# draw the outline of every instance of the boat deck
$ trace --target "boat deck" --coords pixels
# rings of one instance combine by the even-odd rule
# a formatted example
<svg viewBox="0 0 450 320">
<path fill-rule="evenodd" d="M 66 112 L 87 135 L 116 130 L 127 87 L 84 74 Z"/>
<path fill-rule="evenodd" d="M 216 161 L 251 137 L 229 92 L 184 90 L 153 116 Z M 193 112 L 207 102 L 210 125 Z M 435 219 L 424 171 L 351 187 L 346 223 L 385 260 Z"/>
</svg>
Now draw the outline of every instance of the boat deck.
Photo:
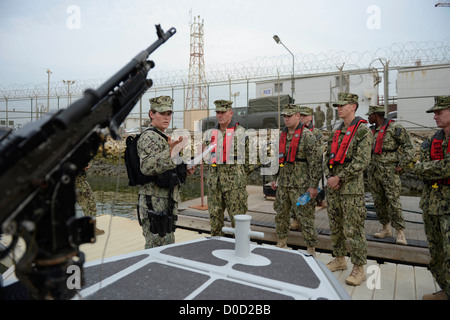
<svg viewBox="0 0 450 320">
<path fill-rule="evenodd" d="M 360 286 L 355 287 L 345 284 L 345 280 L 350 274 L 352 267 L 348 260 L 349 270 L 333 272 L 336 277 L 346 290 L 352 299 L 357 300 L 421 300 L 423 294 L 435 292 L 439 289 L 431 274 L 425 267 L 389 262 L 380 263 L 370 258 L 366 267 L 368 280 Z M 96 244 L 85 244 L 80 248 L 86 255 L 87 261 L 99 260 L 104 256 L 105 258 L 136 251 L 143 250 L 145 240 L 137 220 L 114 216 L 104 215 L 97 218 L 98 227 L 105 230 L 105 235 L 98 236 Z M 197 231 L 188 230 L 181 228 L 176 228 L 175 238 L 177 243 L 193 240 L 209 236 L 206 232 L 202 234 Z M 331 254 L 324 252 L 318 252 L 317 259 L 326 264 L 332 259 Z M 376 275 L 379 276 L 379 283 L 377 283 Z"/>
</svg>

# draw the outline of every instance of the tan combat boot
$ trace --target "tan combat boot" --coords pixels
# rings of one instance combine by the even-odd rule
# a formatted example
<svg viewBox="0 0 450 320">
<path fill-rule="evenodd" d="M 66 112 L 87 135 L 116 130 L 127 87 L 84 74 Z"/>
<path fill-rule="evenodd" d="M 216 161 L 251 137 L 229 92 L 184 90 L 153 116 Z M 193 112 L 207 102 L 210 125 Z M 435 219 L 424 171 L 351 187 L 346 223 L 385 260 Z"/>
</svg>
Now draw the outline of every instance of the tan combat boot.
<svg viewBox="0 0 450 320">
<path fill-rule="evenodd" d="M 281 239 L 279 239 L 276 246 L 280 248 L 287 249 L 287 237 Z"/>
<path fill-rule="evenodd" d="M 408 244 L 406 240 L 406 238 L 404 234 L 403 230 L 396 230 L 396 244 L 403 245 L 407 246 L 406 245 Z"/>
<path fill-rule="evenodd" d="M 440 291 L 435 293 L 429 294 L 427 294 L 423 295 L 422 299 L 425 300 L 448 300 L 448 298 L 446 294 L 445 294 L 443 290 Z"/>
<path fill-rule="evenodd" d="M 314 257 L 315 258 L 316 258 L 315 247 L 307 247 L 307 254 L 308 254 Z"/>
<path fill-rule="evenodd" d="M 389 236 L 392 236 L 392 232 L 391 229 L 390 224 L 384 224 L 382 229 L 378 232 L 374 234 L 374 237 L 380 239 L 382 239 Z"/>
<path fill-rule="evenodd" d="M 336 257 L 326 265 L 330 271 L 334 272 L 335 271 L 342 270 L 346 270 L 347 268 L 347 264 L 345 260 L 345 257 Z"/>
<path fill-rule="evenodd" d="M 301 227 L 300 224 L 297 219 L 293 219 L 290 225 L 290 229 L 293 230 L 300 230 Z"/>
<path fill-rule="evenodd" d="M 353 265 L 353 269 L 350 276 L 347 278 L 346 278 L 345 282 L 349 285 L 357 286 L 361 284 L 362 282 L 366 280 L 366 276 L 363 265 L 357 266 L 359 265 Z"/>
</svg>

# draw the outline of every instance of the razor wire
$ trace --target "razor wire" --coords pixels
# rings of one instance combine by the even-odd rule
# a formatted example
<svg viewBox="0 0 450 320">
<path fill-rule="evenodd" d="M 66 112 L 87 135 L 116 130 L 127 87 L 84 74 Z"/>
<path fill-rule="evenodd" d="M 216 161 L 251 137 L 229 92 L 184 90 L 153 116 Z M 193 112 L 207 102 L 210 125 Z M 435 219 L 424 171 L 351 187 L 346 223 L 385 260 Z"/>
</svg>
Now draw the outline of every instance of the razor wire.
<svg viewBox="0 0 450 320">
<path fill-rule="evenodd" d="M 374 51 L 351 52 L 331 50 L 319 53 L 298 53 L 294 55 L 294 76 L 298 76 L 312 74 L 338 72 L 341 67 L 344 72 L 354 70 L 381 67 L 380 61 L 389 61 L 389 68 L 393 69 L 402 67 L 446 64 L 450 63 L 450 37 L 438 42 L 434 41 L 395 43 L 388 47 L 380 48 Z M 277 55 L 279 56 L 257 57 L 245 61 L 206 65 L 204 84 L 222 83 L 232 81 L 242 81 L 272 79 L 278 77 L 286 78 L 292 76 L 292 57 L 288 55 Z M 88 88 L 96 88 L 103 83 L 105 79 L 97 79 L 93 80 L 76 80 L 69 88 L 64 84 L 57 82 L 35 84 L 0 86 L 0 100 L 45 97 L 49 96 L 56 97 L 79 96 Z M 190 70 L 186 70 L 156 71 L 152 73 L 152 79 L 154 83 L 153 89 L 160 89 L 182 87 L 186 85 Z"/>
</svg>

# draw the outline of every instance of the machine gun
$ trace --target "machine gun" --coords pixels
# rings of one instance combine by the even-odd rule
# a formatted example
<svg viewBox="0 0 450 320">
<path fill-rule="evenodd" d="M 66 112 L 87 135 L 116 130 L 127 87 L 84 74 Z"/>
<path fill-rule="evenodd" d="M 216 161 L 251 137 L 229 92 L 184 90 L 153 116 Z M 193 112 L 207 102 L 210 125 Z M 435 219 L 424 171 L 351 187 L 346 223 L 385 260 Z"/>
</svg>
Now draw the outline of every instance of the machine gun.
<svg viewBox="0 0 450 320">
<path fill-rule="evenodd" d="M 84 255 L 79 249 L 79 244 L 95 242 L 94 227 L 94 220 L 90 217 L 77 218 L 75 212 L 76 195 L 74 182 L 76 177 L 96 154 L 100 145 L 104 142 L 108 133 L 115 139 L 119 138 L 118 128 L 148 88 L 152 87 L 152 80 L 146 78 L 155 62 L 147 60 L 149 55 L 176 33 L 175 27 L 165 33 L 159 25 L 155 25 L 158 39 L 148 48 L 140 53 L 125 66 L 96 90 L 90 89 L 86 90 L 83 97 L 65 109 L 50 113 L 38 121 L 28 124 L 18 131 L 8 133 L 0 138 L 0 221 L 1 233 L 10 235 L 12 239 L 8 248 L 0 253 L 0 259 L 14 248 L 19 238 L 25 239 L 26 251 L 16 265 L 16 275 L 20 284 L 24 285 L 33 299 L 68 299 L 76 294 L 78 288 L 71 288 L 67 285 L 69 276 L 68 266 L 78 266 L 81 271 L 81 284 L 83 280 L 82 269 Z M 5 289 L 0 288 L 0 295 Z"/>
</svg>

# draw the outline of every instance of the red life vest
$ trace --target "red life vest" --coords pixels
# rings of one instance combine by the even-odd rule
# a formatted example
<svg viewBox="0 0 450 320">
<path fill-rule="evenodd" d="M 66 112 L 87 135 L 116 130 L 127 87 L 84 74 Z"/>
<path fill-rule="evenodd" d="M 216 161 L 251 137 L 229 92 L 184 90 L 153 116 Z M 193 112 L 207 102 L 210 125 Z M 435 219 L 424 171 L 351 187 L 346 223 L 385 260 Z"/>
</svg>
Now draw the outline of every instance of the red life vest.
<svg viewBox="0 0 450 320">
<path fill-rule="evenodd" d="M 311 122 L 309 126 L 306 127 L 311 131 L 312 133 L 313 131 L 313 130 L 315 126 L 314 126 Z"/>
<path fill-rule="evenodd" d="M 440 129 L 434 136 L 431 143 L 431 150 L 430 155 L 432 160 L 443 160 L 444 158 L 444 153 L 442 148 L 445 135 L 444 131 Z M 446 179 L 443 179 L 435 181 L 432 181 L 435 183 L 433 187 L 437 188 L 437 184 L 439 184 L 450 185 L 450 178 Z M 449 140 L 447 147 L 446 153 L 450 153 L 450 142 Z"/>
<path fill-rule="evenodd" d="M 383 124 L 380 129 L 373 149 L 373 153 L 376 154 L 381 154 L 383 150 L 382 148 L 383 146 L 384 137 L 385 137 L 388 127 L 393 120 L 387 119 L 385 119 Z M 376 130 L 372 130 L 373 134 L 375 134 Z"/>
<path fill-rule="evenodd" d="M 367 123 L 367 121 L 357 116 L 351 123 L 340 145 L 339 144 L 339 138 L 342 128 L 344 124 L 343 124 L 336 130 L 332 140 L 331 149 L 331 154 L 329 162 L 330 168 L 335 164 L 343 164 L 345 160 L 351 141 L 355 134 L 358 128 L 361 123 Z"/>
<path fill-rule="evenodd" d="M 284 129 L 281 134 L 279 144 L 279 163 L 281 167 L 284 166 L 285 161 L 292 163 L 296 160 L 296 156 L 298 147 L 302 133 L 304 125 L 300 122 L 294 133 L 293 137 L 291 141 L 287 155 L 285 155 L 286 149 L 286 143 L 288 131 L 288 127 Z"/>
<path fill-rule="evenodd" d="M 224 140 L 223 138 L 222 155 L 222 162 L 218 162 L 223 164 L 227 163 L 230 152 L 230 148 L 232 144 L 233 139 L 235 130 L 236 130 L 238 123 L 237 123 L 233 126 L 235 127 L 228 128 L 226 129 L 225 138 Z M 213 129 L 211 139 L 211 143 L 216 143 L 216 146 L 212 149 L 211 154 L 212 155 L 211 160 L 213 166 L 217 166 L 217 156 L 216 158 L 217 149 L 219 142 L 219 134 L 222 135 L 222 133 L 217 129 Z"/>
</svg>

